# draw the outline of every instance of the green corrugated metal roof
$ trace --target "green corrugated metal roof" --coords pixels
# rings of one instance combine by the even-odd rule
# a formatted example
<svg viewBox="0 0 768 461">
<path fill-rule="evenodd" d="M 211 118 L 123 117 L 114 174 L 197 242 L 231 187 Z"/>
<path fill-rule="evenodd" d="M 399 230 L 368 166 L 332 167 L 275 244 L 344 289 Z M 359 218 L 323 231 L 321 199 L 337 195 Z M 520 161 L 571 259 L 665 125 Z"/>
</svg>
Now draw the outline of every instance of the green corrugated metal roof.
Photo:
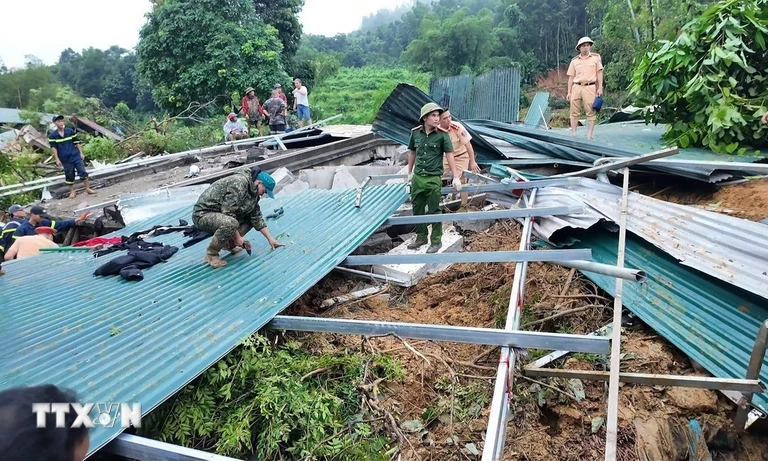
<svg viewBox="0 0 768 461">
<path fill-rule="evenodd" d="M 622 295 L 623 304 L 659 334 L 715 376 L 719 377 L 744 378 L 758 330 L 768 315 L 768 308 L 764 299 L 678 263 L 675 259 L 638 237 L 627 234 L 625 267 L 639 267 L 647 273 L 649 279 L 645 284 L 624 283 Z M 591 248 L 594 262 L 616 265 L 618 240 L 617 235 L 603 230 L 593 229 L 585 233 L 574 247 Z M 586 276 L 611 295 L 615 293 L 615 278 L 586 272 Z M 768 413 L 768 395 L 756 394 L 753 402 Z M 764 361 L 760 379 L 768 384 L 768 367 Z"/>
<path fill-rule="evenodd" d="M 261 201 L 265 214 L 279 205 L 286 209 L 283 218 L 268 222 L 271 233 L 288 246 L 271 252 L 264 238 L 254 230 L 247 236 L 254 245 L 252 257 L 243 253 L 227 258 L 229 265 L 216 271 L 202 263 L 207 241 L 185 249 L 180 246 L 187 239 L 178 233 L 147 239 L 175 245 L 181 249 L 169 261 L 146 270 L 142 282 L 127 282 L 118 277 L 93 277 L 94 270 L 123 251 L 99 258 L 77 253 L 49 253 L 3 265 L 7 273 L 0 281 L 3 303 L 0 309 L 3 354 L 0 376 L 0 389 L 24 385 L 51 383 L 76 390 L 82 402 L 140 402 L 145 415 L 233 349 L 240 340 L 257 330 L 327 274 L 375 230 L 408 198 L 402 184 L 366 187 L 361 208 L 354 208 L 356 190 L 330 191 L 312 189 L 290 197 Z M 191 207 L 187 206 L 119 231 L 123 236 L 161 224 L 177 225 L 180 218 L 190 221 Z M 91 434 L 91 454 L 119 434 L 120 428 L 96 427 Z"/>
</svg>

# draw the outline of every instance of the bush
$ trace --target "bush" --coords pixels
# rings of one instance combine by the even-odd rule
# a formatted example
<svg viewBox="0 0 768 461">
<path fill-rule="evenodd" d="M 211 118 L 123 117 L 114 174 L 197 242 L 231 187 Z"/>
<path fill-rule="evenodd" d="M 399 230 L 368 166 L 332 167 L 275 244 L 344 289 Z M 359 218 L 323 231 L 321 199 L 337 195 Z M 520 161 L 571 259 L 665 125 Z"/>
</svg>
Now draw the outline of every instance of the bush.
<svg viewBox="0 0 768 461">
<path fill-rule="evenodd" d="M 685 25 L 674 42 L 663 41 L 657 50 L 646 54 L 635 71 L 630 89 L 631 93 L 639 97 L 640 103 L 655 106 L 655 110 L 646 115 L 648 121 L 669 124 L 664 135 L 665 141 L 683 148 L 690 146 L 704 146 L 721 153 L 745 153 L 748 147 L 759 148 L 766 146 L 768 127 L 759 122 L 768 98 L 768 47 L 768 0 L 726 0 L 713 5 L 697 18 Z"/>
<path fill-rule="evenodd" d="M 94 160 L 106 163 L 111 163 L 126 157 L 126 151 L 112 140 L 108 138 L 99 136 L 89 138 L 82 148 L 87 160 Z"/>
<path fill-rule="evenodd" d="M 387 459 L 388 438 L 367 421 L 361 411 L 359 386 L 366 369 L 369 379 L 402 379 L 402 371 L 398 364 L 384 357 L 368 358 L 356 353 L 316 356 L 304 351 L 300 344 L 290 342 L 280 347 L 272 347 L 265 337 L 255 335 L 203 374 L 196 382 L 189 385 L 173 400 L 151 413 L 140 433 L 165 441 L 215 451 L 219 454 L 246 459 L 332 459 L 336 460 Z"/>
</svg>

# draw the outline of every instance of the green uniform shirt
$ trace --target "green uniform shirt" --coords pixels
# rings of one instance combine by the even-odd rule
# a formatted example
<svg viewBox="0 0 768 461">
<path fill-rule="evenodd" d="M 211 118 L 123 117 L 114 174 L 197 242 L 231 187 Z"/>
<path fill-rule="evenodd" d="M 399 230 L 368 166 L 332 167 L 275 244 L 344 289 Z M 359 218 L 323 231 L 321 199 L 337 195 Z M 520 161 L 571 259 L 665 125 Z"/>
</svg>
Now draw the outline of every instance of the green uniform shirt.
<svg viewBox="0 0 768 461">
<path fill-rule="evenodd" d="M 422 176 L 442 176 L 443 172 L 443 159 L 444 153 L 453 153 L 453 147 L 448 133 L 438 128 L 427 135 L 423 125 L 412 131 L 407 149 L 416 153 L 414 169 L 414 174 Z"/>
</svg>

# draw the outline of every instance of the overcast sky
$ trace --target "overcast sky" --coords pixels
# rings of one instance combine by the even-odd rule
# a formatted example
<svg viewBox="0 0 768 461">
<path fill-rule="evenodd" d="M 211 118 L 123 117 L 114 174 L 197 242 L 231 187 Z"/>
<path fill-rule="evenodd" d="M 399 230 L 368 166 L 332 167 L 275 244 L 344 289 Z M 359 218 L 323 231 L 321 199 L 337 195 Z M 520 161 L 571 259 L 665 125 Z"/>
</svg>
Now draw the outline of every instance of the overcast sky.
<svg viewBox="0 0 768 461">
<path fill-rule="evenodd" d="M 112 45 L 117 45 L 130 50 L 137 44 L 139 30 L 145 22 L 144 14 L 150 10 L 150 0 L 76 0 L 72 1 L 50 0 L 2 0 L 2 25 L 0 29 L 0 56 L 7 67 L 23 67 L 25 55 L 35 55 L 49 65 L 55 63 L 64 49 L 71 48 L 78 52 L 89 47 L 105 49 Z M 331 36 L 340 33 L 348 33 L 358 28 L 363 17 L 385 8 L 394 8 L 410 0 L 305 0 L 305 5 L 300 17 L 304 32 Z"/>
</svg>

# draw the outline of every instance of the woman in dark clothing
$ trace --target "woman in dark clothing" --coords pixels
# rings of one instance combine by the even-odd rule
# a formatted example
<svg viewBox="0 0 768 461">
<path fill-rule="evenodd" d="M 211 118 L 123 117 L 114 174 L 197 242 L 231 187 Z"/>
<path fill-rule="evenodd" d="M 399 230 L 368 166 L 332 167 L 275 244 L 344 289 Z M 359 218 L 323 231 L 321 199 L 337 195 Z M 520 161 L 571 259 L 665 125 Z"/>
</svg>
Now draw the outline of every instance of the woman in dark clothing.
<svg viewBox="0 0 768 461">
<path fill-rule="evenodd" d="M 74 392 L 50 385 L 13 388 L 0 393 L 0 457 L 4 461 L 83 461 L 87 454 L 90 441 L 87 427 L 70 428 L 78 415 L 73 410 L 65 414 L 65 428 L 56 428 L 56 413 L 46 414 L 46 423 L 44 428 L 38 428 L 37 423 L 38 416 L 33 410 L 33 403 L 76 403 L 77 399 Z"/>
</svg>

